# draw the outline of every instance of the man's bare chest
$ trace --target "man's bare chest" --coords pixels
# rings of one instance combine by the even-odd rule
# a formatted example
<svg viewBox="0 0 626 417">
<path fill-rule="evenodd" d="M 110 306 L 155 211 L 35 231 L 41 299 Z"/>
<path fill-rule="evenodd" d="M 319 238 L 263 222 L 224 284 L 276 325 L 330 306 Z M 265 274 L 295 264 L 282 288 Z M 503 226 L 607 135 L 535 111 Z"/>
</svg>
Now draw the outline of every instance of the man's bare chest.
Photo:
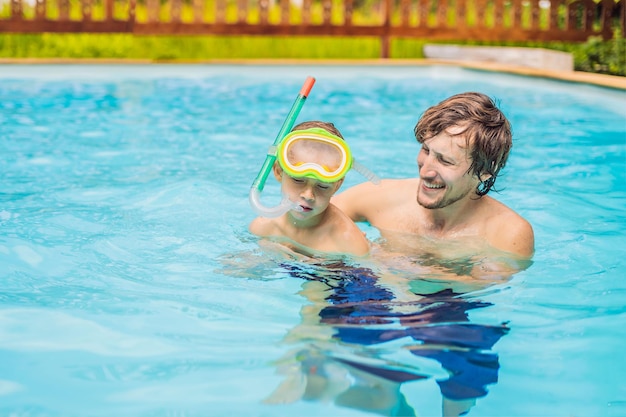
<svg viewBox="0 0 626 417">
<path fill-rule="evenodd" d="M 467 221 L 454 224 L 449 221 L 443 220 L 436 220 L 419 210 L 414 209 L 410 211 L 399 209 L 392 209 L 381 213 L 369 223 L 381 230 L 386 230 L 406 234 L 412 234 L 435 239 L 449 239 L 468 238 L 485 236 L 485 232 L 483 223 L 479 221 Z"/>
</svg>

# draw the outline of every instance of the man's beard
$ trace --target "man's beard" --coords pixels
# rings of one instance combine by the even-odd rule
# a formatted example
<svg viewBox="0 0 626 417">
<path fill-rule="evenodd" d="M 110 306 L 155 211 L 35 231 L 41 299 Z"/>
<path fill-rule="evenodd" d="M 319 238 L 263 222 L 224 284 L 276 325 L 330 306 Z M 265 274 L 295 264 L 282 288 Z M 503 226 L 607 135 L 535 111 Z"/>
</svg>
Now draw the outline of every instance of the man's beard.
<svg viewBox="0 0 626 417">
<path fill-rule="evenodd" d="M 459 195 L 453 195 L 451 196 L 444 194 L 441 199 L 437 200 L 433 202 L 427 203 L 420 201 L 420 194 L 419 189 L 416 196 L 416 199 L 419 205 L 427 209 L 441 209 L 453 204 L 462 199 L 469 194 L 470 191 L 468 191 Z"/>
</svg>

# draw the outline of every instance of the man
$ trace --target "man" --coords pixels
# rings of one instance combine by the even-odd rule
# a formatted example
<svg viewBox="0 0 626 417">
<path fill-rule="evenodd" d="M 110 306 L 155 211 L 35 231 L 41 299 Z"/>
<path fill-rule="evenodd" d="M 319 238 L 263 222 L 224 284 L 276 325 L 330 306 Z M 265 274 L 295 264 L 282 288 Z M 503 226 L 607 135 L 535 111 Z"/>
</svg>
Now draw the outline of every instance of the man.
<svg viewBox="0 0 626 417">
<path fill-rule="evenodd" d="M 532 226 L 522 217 L 500 202 L 486 195 L 493 187 L 497 176 L 506 163 L 512 143 L 511 127 L 507 119 L 490 98 L 480 93 L 470 92 L 453 96 L 430 108 L 422 115 L 415 128 L 415 135 L 422 147 L 417 158 L 419 173 L 417 178 L 384 180 L 378 185 L 363 182 L 334 197 L 332 201 L 355 221 L 366 221 L 380 230 L 383 238 L 399 252 L 407 252 L 405 247 L 412 247 L 417 254 L 421 249 L 433 252 L 436 257 L 454 258 L 450 249 L 465 252 L 461 257 L 471 257 L 492 249 L 522 261 L 529 261 L 534 251 L 534 237 Z M 421 238 L 420 244 L 407 244 L 407 234 Z M 480 265 L 480 269 L 497 270 L 502 268 L 489 265 Z M 396 244 L 404 239 L 404 246 Z"/>
</svg>

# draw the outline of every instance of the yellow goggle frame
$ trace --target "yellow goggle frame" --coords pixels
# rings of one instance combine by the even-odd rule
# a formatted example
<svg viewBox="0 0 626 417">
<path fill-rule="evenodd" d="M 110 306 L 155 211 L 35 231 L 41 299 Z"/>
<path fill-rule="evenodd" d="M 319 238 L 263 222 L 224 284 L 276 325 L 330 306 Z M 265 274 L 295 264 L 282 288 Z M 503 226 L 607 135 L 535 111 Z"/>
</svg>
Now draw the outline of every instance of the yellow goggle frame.
<svg viewBox="0 0 626 417">
<path fill-rule="evenodd" d="M 347 143 L 341 138 L 331 134 L 325 130 L 320 128 L 313 128 L 304 130 L 298 130 L 291 132 L 285 136 L 278 146 L 276 157 L 280 166 L 289 176 L 299 178 L 304 177 L 313 178 L 323 182 L 333 183 L 342 179 L 352 167 L 353 159 L 351 151 Z M 296 142 L 302 140 L 311 140 L 324 143 L 333 146 L 341 155 L 341 163 L 337 169 L 330 171 L 328 168 L 313 162 L 306 162 L 301 164 L 295 165 L 289 161 L 288 152 L 289 148 Z"/>
</svg>

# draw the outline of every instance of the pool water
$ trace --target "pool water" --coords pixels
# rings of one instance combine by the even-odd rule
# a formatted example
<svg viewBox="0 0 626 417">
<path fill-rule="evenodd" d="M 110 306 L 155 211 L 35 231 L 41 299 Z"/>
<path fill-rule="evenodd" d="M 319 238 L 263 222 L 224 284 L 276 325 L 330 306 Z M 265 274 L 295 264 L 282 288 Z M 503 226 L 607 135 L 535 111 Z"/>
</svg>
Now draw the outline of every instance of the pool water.
<svg viewBox="0 0 626 417">
<path fill-rule="evenodd" d="M 0 174 L 0 416 L 330 416 L 405 415 L 534 416 L 626 416 L 626 361 L 622 353 L 626 332 L 626 92 L 587 85 L 448 67 L 156 65 L 0 65 Z M 472 90 L 495 96 L 514 128 L 514 149 L 493 195 L 531 221 L 537 239 L 533 264 L 504 282 L 470 288 L 408 270 L 383 281 L 371 262 L 317 263 L 285 258 L 263 247 L 246 229 L 254 214 L 247 201 L 248 190 L 303 82 L 308 75 L 318 79 L 297 120 L 320 119 L 334 122 L 351 144 L 355 157 L 382 177 L 415 177 L 418 146 L 411 131 L 422 111 L 452 94 Z M 263 198 L 278 198 L 278 189 L 270 177 Z M 349 173 L 344 188 L 362 181 L 358 174 Z M 376 229 L 360 224 L 374 243 L 379 238 Z"/>
</svg>

